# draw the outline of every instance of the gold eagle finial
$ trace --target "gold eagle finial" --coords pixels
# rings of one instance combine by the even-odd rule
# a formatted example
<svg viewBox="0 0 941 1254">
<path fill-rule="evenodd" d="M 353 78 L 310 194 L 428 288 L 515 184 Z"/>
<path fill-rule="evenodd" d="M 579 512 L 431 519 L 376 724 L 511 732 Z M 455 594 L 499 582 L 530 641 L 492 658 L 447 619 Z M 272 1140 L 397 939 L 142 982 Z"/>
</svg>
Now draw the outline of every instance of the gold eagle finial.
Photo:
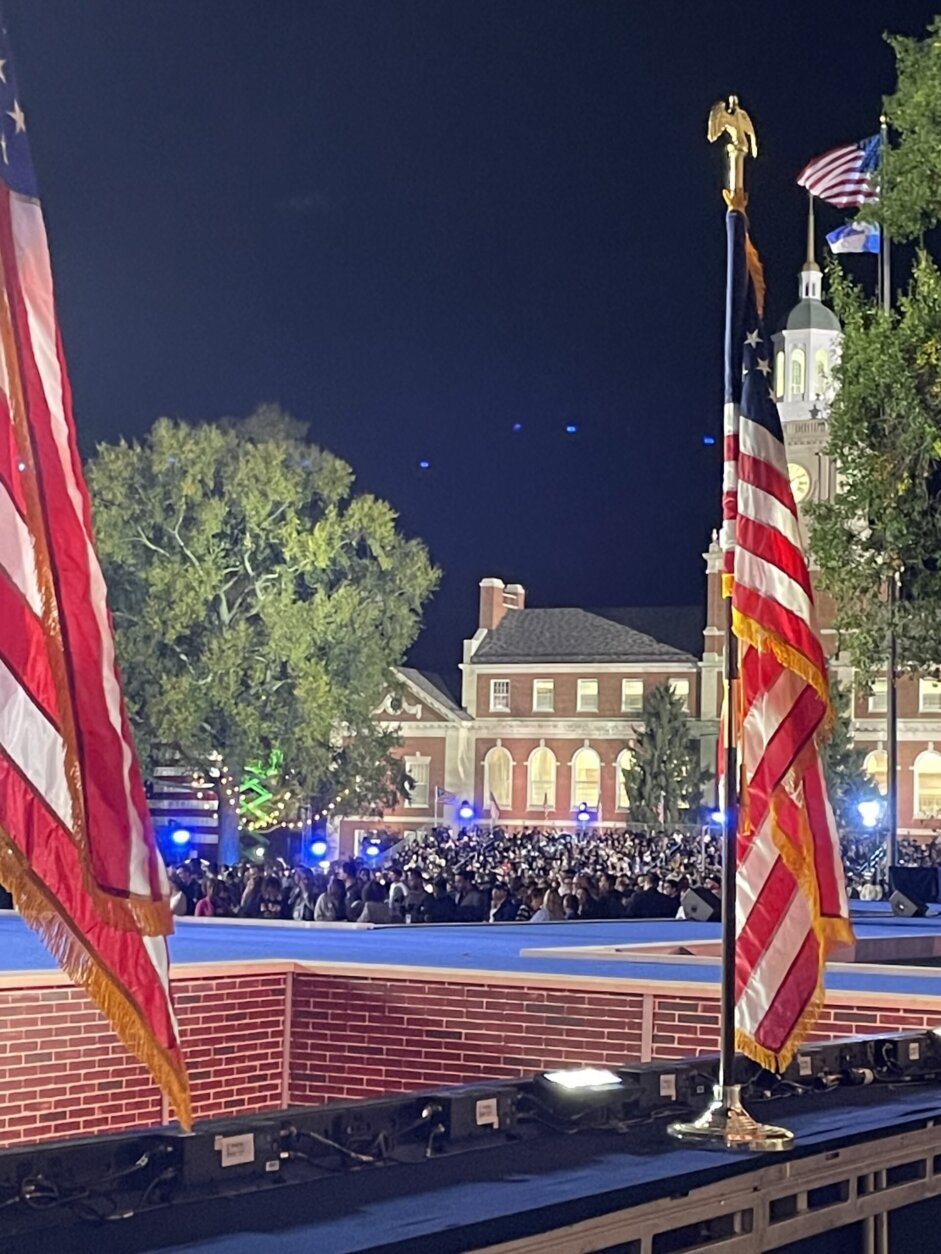
<svg viewBox="0 0 941 1254">
<path fill-rule="evenodd" d="M 757 156 L 758 150 L 755 128 L 749 115 L 740 105 L 737 96 L 731 95 L 727 101 L 718 101 L 711 108 L 708 121 L 707 138 L 711 143 L 726 135 L 730 138 L 725 148 L 727 159 L 726 186 L 722 192 L 729 208 L 745 211 L 747 196 L 744 185 L 744 163 L 746 155 Z"/>
</svg>

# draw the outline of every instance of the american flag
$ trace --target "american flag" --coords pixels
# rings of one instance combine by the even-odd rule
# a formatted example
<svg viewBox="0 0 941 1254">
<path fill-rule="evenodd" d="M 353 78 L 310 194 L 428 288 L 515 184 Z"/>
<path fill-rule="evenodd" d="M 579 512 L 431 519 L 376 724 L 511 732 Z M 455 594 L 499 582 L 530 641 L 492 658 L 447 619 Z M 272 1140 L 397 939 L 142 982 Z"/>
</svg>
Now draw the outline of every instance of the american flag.
<svg viewBox="0 0 941 1254">
<path fill-rule="evenodd" d="M 27 123 L 13 71 L 6 33 L 0 30 L 0 622 L 0 875 L 25 920 L 39 932 L 70 976 L 90 992 L 127 1045 L 147 1064 L 185 1124 L 190 1120 L 190 1098 L 169 991 L 166 934 L 172 928 L 165 871 L 157 852 L 119 682 L 104 582 L 93 544 L 90 508 L 73 422 L 70 390 L 56 316 L 49 249 L 27 141 Z"/>
<path fill-rule="evenodd" d="M 840 208 L 851 207 L 878 200 L 878 190 L 872 177 L 878 168 L 880 153 L 880 135 L 876 134 L 862 141 L 834 148 L 810 161 L 798 176 L 797 182 L 812 194 Z"/>
<path fill-rule="evenodd" d="M 770 383 L 773 351 L 762 324 L 763 282 L 744 216 L 733 210 L 727 215 L 728 275 L 726 336 L 725 465 L 723 504 L 724 585 L 732 600 L 733 629 L 740 651 L 740 682 L 736 701 L 740 775 L 740 813 L 736 894 L 736 1044 L 748 1055 L 771 1070 L 785 1067 L 812 1025 L 822 1001 L 824 965 L 831 949 L 852 939 L 837 833 L 826 790 L 819 748 L 830 718 L 827 666 L 816 621 L 813 593 L 788 477 L 783 431 Z"/>
</svg>

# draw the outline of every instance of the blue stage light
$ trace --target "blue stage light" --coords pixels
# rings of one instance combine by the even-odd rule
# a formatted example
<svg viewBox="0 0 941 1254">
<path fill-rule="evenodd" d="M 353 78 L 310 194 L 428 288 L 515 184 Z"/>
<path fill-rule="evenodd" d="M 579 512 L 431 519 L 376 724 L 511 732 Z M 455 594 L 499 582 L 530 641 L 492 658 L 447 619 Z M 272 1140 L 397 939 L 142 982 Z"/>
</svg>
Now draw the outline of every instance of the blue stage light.
<svg viewBox="0 0 941 1254">
<path fill-rule="evenodd" d="M 324 838 L 318 837 L 312 841 L 310 848 L 310 852 L 313 858 L 318 859 L 322 859 L 327 852 L 328 848 L 328 843 Z"/>
<path fill-rule="evenodd" d="M 580 824 L 588 823 L 591 819 L 592 815 L 590 809 L 583 803 L 578 809 L 576 813 L 576 821 Z"/>
<path fill-rule="evenodd" d="M 466 822 L 472 820 L 475 814 L 474 807 L 470 802 L 465 800 L 461 804 L 458 810 L 458 818 Z"/>
<path fill-rule="evenodd" d="M 188 830 L 182 829 L 176 829 L 170 834 L 170 839 L 173 844 L 179 846 L 185 846 L 191 841 L 191 834 Z"/>
<path fill-rule="evenodd" d="M 366 844 L 363 850 L 365 857 L 370 858 L 374 858 L 378 856 L 381 851 L 379 845 L 373 841 Z"/>
<path fill-rule="evenodd" d="M 720 824 L 724 822 L 724 812 L 720 809 L 716 809 L 710 812 L 710 820 L 715 823 Z"/>
<path fill-rule="evenodd" d="M 704 446 L 714 446 L 716 443 L 716 437 L 709 434 L 705 434 L 702 441 Z"/>
</svg>

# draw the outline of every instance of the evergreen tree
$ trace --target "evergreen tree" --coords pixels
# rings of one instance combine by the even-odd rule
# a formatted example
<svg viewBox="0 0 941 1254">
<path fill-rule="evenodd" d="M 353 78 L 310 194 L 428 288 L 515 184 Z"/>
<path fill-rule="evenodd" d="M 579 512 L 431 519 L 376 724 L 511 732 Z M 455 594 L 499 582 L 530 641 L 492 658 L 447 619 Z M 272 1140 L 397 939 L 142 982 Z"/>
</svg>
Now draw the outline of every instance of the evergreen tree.
<svg viewBox="0 0 941 1254">
<path fill-rule="evenodd" d="M 865 751 L 855 748 L 853 744 L 850 714 L 850 694 L 833 678 L 830 689 L 835 718 L 832 734 L 822 745 L 821 755 L 831 804 L 840 833 L 858 830 L 861 823 L 858 806 L 861 801 L 878 799 L 880 794 L 876 784 L 864 768 Z"/>
<path fill-rule="evenodd" d="M 689 719 L 682 702 L 673 692 L 668 682 L 664 681 L 649 691 L 644 704 L 644 725 L 632 748 L 632 763 L 624 772 L 631 822 L 655 828 L 674 825 L 679 822 L 695 821 L 702 798 L 702 789 L 712 774 L 700 766 L 698 744 L 690 738 Z"/>
</svg>

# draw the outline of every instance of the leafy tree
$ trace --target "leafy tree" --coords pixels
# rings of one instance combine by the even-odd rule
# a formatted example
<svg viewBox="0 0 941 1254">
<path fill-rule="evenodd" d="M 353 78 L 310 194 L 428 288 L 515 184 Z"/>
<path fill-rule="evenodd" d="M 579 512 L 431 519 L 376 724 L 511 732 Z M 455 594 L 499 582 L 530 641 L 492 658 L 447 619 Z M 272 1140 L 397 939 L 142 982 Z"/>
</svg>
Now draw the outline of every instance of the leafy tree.
<svg viewBox="0 0 941 1254">
<path fill-rule="evenodd" d="M 699 745 L 690 738 L 689 719 L 682 702 L 666 681 L 649 690 L 644 705 L 644 724 L 632 747 L 632 763 L 623 773 L 629 802 L 631 821 L 654 827 L 661 827 L 695 819 L 702 799 L 702 791 L 711 774 L 700 766 Z"/>
<path fill-rule="evenodd" d="M 890 38 L 897 60 L 897 90 L 885 103 L 886 114 L 898 138 L 884 157 L 880 202 L 865 214 L 880 221 L 894 240 L 921 239 L 904 292 L 893 311 L 885 312 L 833 264 L 830 274 L 834 305 L 844 327 L 842 359 L 837 372 L 839 387 L 830 415 L 830 450 L 840 470 L 840 493 L 835 501 L 818 505 L 813 512 L 812 547 L 821 572 L 820 585 L 834 597 L 843 646 L 866 680 L 883 662 L 888 631 L 895 630 L 902 669 L 938 673 L 941 662 L 941 284 L 939 269 L 923 242 L 923 234 L 941 221 L 941 51 L 941 19 L 934 19 L 926 39 Z M 889 581 L 899 578 L 901 593 L 893 610 L 887 595 Z"/>
<path fill-rule="evenodd" d="M 391 799 L 406 781 L 392 754 L 394 738 L 377 728 L 372 716 L 389 681 L 389 668 L 400 661 L 419 629 L 421 609 L 439 579 L 422 543 L 399 534 L 393 508 L 369 494 L 352 494 L 353 472 L 344 461 L 306 441 L 307 428 L 275 407 L 263 407 L 245 420 L 195 424 L 161 418 L 143 441 L 99 446 L 88 468 L 100 554 L 110 590 L 128 705 L 146 768 L 172 749 L 199 771 L 216 757 L 235 781 L 246 763 L 282 752 L 291 785 L 300 795 L 341 800 L 337 814 Z M 237 851 L 235 796 L 226 809 L 224 861 Z"/>
<path fill-rule="evenodd" d="M 831 696 L 835 717 L 832 733 L 822 745 L 821 754 L 830 799 L 838 829 L 841 833 L 858 830 L 860 826 L 859 802 L 880 797 L 878 788 L 864 767 L 865 751 L 855 748 L 853 744 L 850 710 L 851 695 L 835 680 L 831 680 Z"/>
</svg>

